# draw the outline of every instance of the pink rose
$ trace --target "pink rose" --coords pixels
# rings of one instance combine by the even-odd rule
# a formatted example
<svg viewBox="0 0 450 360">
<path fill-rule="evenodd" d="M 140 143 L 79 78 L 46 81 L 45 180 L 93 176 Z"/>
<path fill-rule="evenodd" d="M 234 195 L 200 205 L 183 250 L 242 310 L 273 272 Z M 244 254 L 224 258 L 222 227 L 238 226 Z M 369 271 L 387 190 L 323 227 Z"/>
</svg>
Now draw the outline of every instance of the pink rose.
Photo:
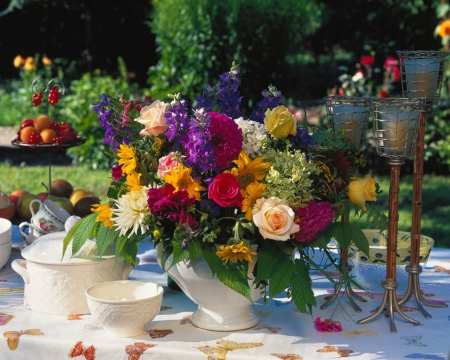
<svg viewBox="0 0 450 360">
<path fill-rule="evenodd" d="M 326 319 L 318 317 L 317 317 L 314 322 L 315 324 L 316 330 L 320 332 L 340 332 L 344 329 L 342 329 L 342 325 L 338 322 L 334 321 L 330 319 Z"/>
<path fill-rule="evenodd" d="M 159 160 L 159 164 L 157 172 L 157 176 L 163 179 L 166 174 L 170 174 L 171 172 L 171 168 L 173 168 L 177 167 L 179 163 L 174 158 L 173 152 L 169 154 L 169 155 L 161 157 Z"/>
<path fill-rule="evenodd" d="M 242 202 L 243 198 L 239 190 L 240 186 L 238 182 L 235 177 L 231 174 L 223 173 L 216 176 L 213 181 L 210 185 L 208 189 L 208 198 L 214 200 L 219 206 L 224 207 L 229 207 L 238 206 L 240 209 L 242 206 Z"/>
<path fill-rule="evenodd" d="M 140 112 L 140 116 L 134 120 L 138 122 L 145 126 L 145 128 L 139 132 L 141 136 L 152 135 L 156 136 L 163 134 L 168 130 L 168 126 L 166 121 L 165 114 L 168 110 L 170 104 L 166 103 L 156 100 L 151 105 L 143 107 Z"/>
</svg>

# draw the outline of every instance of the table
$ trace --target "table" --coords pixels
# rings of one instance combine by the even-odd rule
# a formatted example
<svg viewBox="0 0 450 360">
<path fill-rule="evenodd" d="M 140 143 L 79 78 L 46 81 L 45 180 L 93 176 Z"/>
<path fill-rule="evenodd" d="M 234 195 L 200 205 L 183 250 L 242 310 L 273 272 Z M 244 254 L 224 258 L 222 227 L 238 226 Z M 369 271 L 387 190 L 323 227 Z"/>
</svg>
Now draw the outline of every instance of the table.
<svg viewBox="0 0 450 360">
<path fill-rule="evenodd" d="M 311 314 L 302 314 L 282 295 L 265 305 L 260 301 L 254 305 L 261 317 L 260 324 L 251 329 L 235 332 L 214 332 L 198 329 L 190 323 L 190 316 L 196 309 L 196 305 L 182 293 L 167 288 L 167 277 L 156 262 L 156 252 L 150 242 L 141 243 L 139 251 L 140 264 L 131 273 L 129 278 L 156 282 L 166 288 L 160 314 L 147 327 L 148 333 L 132 338 L 110 338 L 98 327 L 91 315 L 58 316 L 38 313 L 25 309 L 23 303 L 23 279 L 10 268 L 11 260 L 20 256 L 21 235 L 14 226 L 13 232 L 14 246 L 10 261 L 0 271 L 0 332 L 3 336 L 0 340 L 0 359 L 53 360 L 70 358 L 106 360 L 115 359 L 143 360 L 148 359 L 206 360 L 261 359 L 338 359 L 346 356 L 356 359 L 450 359 L 450 308 L 426 308 L 433 319 L 425 319 L 417 309 L 414 301 L 409 301 L 403 309 L 407 315 L 421 322 L 421 326 L 415 326 L 395 315 L 398 332 L 394 334 L 389 333 L 389 319 L 382 315 L 370 324 L 358 325 L 357 321 L 368 316 L 381 302 L 382 288 L 376 289 L 363 296 L 369 300 L 366 304 L 356 300 L 362 309 L 363 313 L 355 313 L 345 296 L 324 310 L 319 309 L 326 295 L 332 291 L 330 283 L 312 274 L 315 294 L 318 304 Z M 432 250 L 431 256 L 421 276 L 421 288 L 428 300 L 450 302 L 450 249 L 436 249 Z M 329 318 L 342 322 L 343 332 L 316 332 L 313 322 L 316 317 Z M 15 350 L 11 350 L 7 342 L 7 338 L 19 344 Z"/>
</svg>

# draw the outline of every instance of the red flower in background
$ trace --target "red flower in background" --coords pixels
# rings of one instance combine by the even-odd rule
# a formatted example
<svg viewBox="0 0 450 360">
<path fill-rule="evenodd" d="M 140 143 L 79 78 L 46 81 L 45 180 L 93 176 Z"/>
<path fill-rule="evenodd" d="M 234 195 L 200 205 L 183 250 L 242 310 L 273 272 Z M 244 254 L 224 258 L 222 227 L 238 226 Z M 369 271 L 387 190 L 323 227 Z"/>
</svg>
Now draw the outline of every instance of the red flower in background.
<svg viewBox="0 0 450 360">
<path fill-rule="evenodd" d="M 372 66 L 374 64 L 375 60 L 375 58 L 371 56 L 363 56 L 360 61 L 360 64 L 364 66 Z"/>
<path fill-rule="evenodd" d="M 388 69 L 396 67 L 398 67 L 398 60 L 396 58 L 390 57 L 388 57 L 385 59 L 384 66 L 387 70 Z"/>
<path fill-rule="evenodd" d="M 380 90 L 379 95 L 380 98 L 388 98 L 390 94 L 388 94 L 390 93 L 384 90 Z"/>
</svg>

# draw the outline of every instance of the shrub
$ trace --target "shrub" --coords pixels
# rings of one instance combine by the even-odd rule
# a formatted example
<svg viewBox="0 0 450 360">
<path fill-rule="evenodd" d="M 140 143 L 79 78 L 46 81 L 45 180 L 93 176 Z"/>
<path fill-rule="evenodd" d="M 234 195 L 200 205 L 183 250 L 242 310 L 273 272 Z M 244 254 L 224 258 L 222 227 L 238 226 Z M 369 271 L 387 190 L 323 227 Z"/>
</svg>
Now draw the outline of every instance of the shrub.
<svg viewBox="0 0 450 360">
<path fill-rule="evenodd" d="M 153 97 L 164 98 L 170 93 L 181 92 L 183 96 L 193 100 L 194 94 L 199 94 L 206 85 L 212 85 L 222 69 L 228 69 L 233 61 L 242 65 L 242 84 L 251 84 L 240 88 L 244 101 L 252 96 L 259 96 L 260 91 L 272 83 L 285 93 L 287 89 L 282 86 L 293 75 L 288 73 L 287 57 L 298 53 L 302 48 L 302 41 L 306 35 L 317 28 L 320 9 L 312 2 L 305 0 L 228 0 L 224 1 L 206 0 L 153 0 L 154 11 L 152 20 L 149 24 L 156 36 L 160 60 L 156 66 L 150 68 L 148 82 L 151 87 Z"/>
</svg>

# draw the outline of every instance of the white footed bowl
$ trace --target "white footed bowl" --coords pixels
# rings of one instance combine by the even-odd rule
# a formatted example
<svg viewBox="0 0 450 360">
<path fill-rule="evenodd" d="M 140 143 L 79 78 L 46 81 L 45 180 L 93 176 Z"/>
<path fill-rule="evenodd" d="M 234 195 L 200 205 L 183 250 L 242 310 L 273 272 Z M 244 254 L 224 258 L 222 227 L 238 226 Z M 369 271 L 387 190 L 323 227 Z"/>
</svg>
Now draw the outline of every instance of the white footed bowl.
<svg viewBox="0 0 450 360">
<path fill-rule="evenodd" d="M 161 307 L 163 292 L 163 288 L 159 285 L 149 282 L 130 280 L 112 281 L 94 285 L 86 290 L 87 301 L 91 313 L 101 327 L 102 326 L 107 334 L 116 337 L 132 337 L 137 336 L 145 332 L 147 324 L 151 322 L 159 312 Z"/>
<path fill-rule="evenodd" d="M 8 261 L 11 253 L 12 245 L 12 241 L 8 242 L 10 243 L 2 244 L 0 246 L 0 270 Z"/>
<path fill-rule="evenodd" d="M 12 241 L 11 237 L 12 235 L 12 224 L 9 220 L 2 218 L 0 218 L 0 245 L 6 244 Z"/>
</svg>

